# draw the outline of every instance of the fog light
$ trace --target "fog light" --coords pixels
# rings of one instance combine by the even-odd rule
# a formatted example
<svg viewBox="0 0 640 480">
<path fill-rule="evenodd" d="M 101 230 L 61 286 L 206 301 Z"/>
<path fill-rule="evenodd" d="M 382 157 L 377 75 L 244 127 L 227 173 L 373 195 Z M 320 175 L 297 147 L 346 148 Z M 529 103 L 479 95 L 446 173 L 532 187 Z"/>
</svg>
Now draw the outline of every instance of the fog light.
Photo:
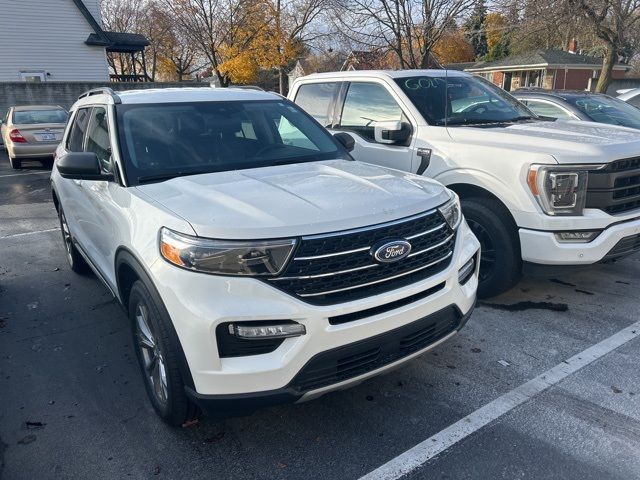
<svg viewBox="0 0 640 480">
<path fill-rule="evenodd" d="M 556 239 L 560 242 L 569 243 L 587 243 L 591 241 L 597 237 L 602 231 L 576 231 L 574 232 L 555 232 Z"/>
<path fill-rule="evenodd" d="M 464 285 L 472 276 L 475 272 L 476 266 L 476 257 L 473 257 L 459 270 L 458 275 L 459 284 Z"/>
<path fill-rule="evenodd" d="M 306 334 L 305 326 L 297 323 L 290 324 L 282 324 L 251 326 L 247 326 L 240 324 L 229 324 L 229 333 L 237 337 L 249 340 L 252 339 L 258 339 L 283 338 L 299 336 Z"/>
</svg>

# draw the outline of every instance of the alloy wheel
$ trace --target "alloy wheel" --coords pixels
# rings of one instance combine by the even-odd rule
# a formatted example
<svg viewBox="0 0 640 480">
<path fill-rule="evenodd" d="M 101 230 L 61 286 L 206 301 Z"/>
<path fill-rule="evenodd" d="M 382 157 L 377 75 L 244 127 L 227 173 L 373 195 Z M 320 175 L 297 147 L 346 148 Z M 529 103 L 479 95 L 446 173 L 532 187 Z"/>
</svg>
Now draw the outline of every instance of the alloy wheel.
<svg viewBox="0 0 640 480">
<path fill-rule="evenodd" d="M 135 312 L 136 328 L 136 337 L 142 358 L 145 377 L 157 401 L 162 405 L 167 404 L 168 392 L 166 366 L 156 333 L 153 328 L 149 316 L 149 309 L 143 302 L 137 304 Z"/>
<path fill-rule="evenodd" d="M 479 281 L 484 281 L 492 275 L 495 268 L 496 258 L 496 252 L 493 240 L 486 228 L 474 220 L 467 218 L 467 223 L 480 242 L 481 248 L 480 270 L 479 277 Z"/>
</svg>

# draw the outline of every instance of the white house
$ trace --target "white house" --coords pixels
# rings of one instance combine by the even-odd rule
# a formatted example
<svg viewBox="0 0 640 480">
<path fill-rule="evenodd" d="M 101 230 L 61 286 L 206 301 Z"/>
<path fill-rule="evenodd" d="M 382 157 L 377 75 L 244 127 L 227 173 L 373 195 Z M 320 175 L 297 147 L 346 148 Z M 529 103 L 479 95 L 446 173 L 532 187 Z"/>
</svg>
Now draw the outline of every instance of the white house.
<svg viewBox="0 0 640 480">
<path fill-rule="evenodd" d="M 98 0 L 0 0 L 0 82 L 23 81 L 39 82 L 50 81 L 109 81 L 109 73 L 106 52 L 111 51 L 131 53 L 143 51 L 148 42 L 142 35 L 103 31 Z"/>
</svg>

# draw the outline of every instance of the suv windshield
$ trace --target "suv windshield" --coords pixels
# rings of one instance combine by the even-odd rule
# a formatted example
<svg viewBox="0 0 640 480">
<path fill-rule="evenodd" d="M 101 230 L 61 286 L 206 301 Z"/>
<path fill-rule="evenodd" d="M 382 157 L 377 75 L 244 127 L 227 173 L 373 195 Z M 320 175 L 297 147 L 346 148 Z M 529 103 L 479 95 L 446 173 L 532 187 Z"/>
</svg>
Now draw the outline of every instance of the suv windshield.
<svg viewBox="0 0 640 480">
<path fill-rule="evenodd" d="M 507 93 L 482 78 L 467 76 L 447 76 L 443 73 L 436 75 L 424 75 L 398 78 L 394 79 L 430 125 L 470 125 L 474 124 L 511 122 L 529 119 L 537 117 L 532 112 Z"/>
<path fill-rule="evenodd" d="M 630 105 L 623 101 L 604 95 L 593 95 L 589 96 L 566 96 L 565 100 L 576 107 L 594 121 L 602 123 L 617 125 L 640 129 L 640 110 Z"/>
<path fill-rule="evenodd" d="M 38 110 L 16 110 L 13 114 L 13 123 L 18 125 L 37 124 L 62 124 L 66 123 L 68 115 L 66 111 L 62 109 L 54 109 L 48 110 L 40 109 Z"/>
<path fill-rule="evenodd" d="M 296 106 L 287 101 L 274 100 L 270 101 L 238 101 L 146 104 L 125 104 L 117 106 L 119 138 L 126 171 L 130 184 L 164 180 L 176 176 L 269 166 L 339 158 L 350 159 L 348 155 L 329 134 Z"/>
</svg>

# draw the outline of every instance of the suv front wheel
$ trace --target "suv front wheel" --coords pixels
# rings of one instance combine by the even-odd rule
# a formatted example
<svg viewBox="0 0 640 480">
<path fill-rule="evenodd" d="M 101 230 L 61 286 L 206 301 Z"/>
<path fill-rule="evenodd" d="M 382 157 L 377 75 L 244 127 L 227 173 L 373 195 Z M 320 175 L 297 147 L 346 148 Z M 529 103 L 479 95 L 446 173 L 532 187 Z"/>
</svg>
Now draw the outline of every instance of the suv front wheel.
<svg viewBox="0 0 640 480">
<path fill-rule="evenodd" d="M 170 320 L 163 315 L 143 282 L 138 279 L 132 287 L 129 299 L 129 315 L 132 325 L 134 345 L 145 384 L 146 390 L 153 407 L 156 412 L 164 421 L 173 426 L 178 426 L 195 419 L 199 416 L 199 409 L 190 401 L 185 392 L 185 386 L 179 367 L 179 346 L 176 335 L 170 327 Z"/>
</svg>

